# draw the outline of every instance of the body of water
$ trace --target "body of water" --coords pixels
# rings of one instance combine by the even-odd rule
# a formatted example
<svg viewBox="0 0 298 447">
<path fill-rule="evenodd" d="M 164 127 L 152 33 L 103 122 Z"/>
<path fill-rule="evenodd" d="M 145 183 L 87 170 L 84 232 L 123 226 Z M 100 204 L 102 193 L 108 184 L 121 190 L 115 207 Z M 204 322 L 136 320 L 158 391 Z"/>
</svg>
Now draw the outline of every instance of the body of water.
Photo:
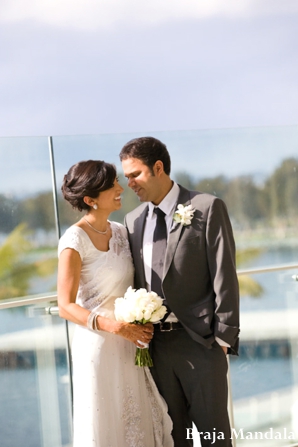
<svg viewBox="0 0 298 447">
<path fill-rule="evenodd" d="M 33 360 L 26 365 L 21 367 L 17 360 L 15 365 L 2 363 L 0 370 L 0 447 L 14 447 L 18 445 L 25 447 L 39 447 L 45 432 L 41 428 L 43 424 L 41 416 L 43 412 L 40 406 L 40 372 L 38 368 L 38 362 L 34 360 L 36 354 L 33 350 L 32 355 Z M 271 356 L 264 358 L 248 354 L 244 356 L 230 358 L 231 383 L 233 399 L 236 403 L 238 399 L 252 398 L 270 392 L 277 392 L 290 387 L 298 383 L 296 360 L 292 357 L 290 352 L 288 356 Z M 262 285 L 264 292 L 260 298 L 241 297 L 241 312 L 255 312 L 267 310 L 297 308 L 298 304 L 297 284 L 291 278 L 295 271 L 282 271 L 263 274 L 256 274 L 252 277 Z M 62 324 L 60 318 L 33 314 L 27 308 L 15 308 L 0 310 L 0 337 L 21 331 L 37 329 L 46 325 L 50 318 L 53 332 Z M 58 422 L 62 428 L 60 433 L 61 445 L 69 445 L 71 434 L 70 423 L 69 384 L 66 379 L 68 372 L 65 353 L 56 356 L 57 406 L 54 413 L 59 413 Z M 258 259 L 254 260 L 252 265 L 248 264 L 240 268 L 247 268 L 273 264 L 284 264 L 297 262 L 297 247 L 275 247 L 262 252 Z M 42 374 L 46 376 L 46 369 Z"/>
</svg>

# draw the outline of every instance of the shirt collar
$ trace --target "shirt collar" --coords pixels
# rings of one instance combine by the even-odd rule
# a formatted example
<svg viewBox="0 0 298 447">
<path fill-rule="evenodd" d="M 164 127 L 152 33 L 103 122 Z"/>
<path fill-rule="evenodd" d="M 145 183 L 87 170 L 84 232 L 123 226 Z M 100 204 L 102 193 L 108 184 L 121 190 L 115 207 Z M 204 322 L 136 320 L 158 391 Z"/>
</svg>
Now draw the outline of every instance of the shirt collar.
<svg viewBox="0 0 298 447">
<path fill-rule="evenodd" d="M 173 182 L 173 186 L 169 192 L 160 203 L 158 206 L 167 216 L 171 216 L 178 201 L 178 197 L 180 192 L 180 188 L 176 182 Z M 148 217 L 152 219 L 153 213 L 153 211 L 156 206 L 151 202 L 148 202 L 149 211 L 148 212 Z"/>
</svg>

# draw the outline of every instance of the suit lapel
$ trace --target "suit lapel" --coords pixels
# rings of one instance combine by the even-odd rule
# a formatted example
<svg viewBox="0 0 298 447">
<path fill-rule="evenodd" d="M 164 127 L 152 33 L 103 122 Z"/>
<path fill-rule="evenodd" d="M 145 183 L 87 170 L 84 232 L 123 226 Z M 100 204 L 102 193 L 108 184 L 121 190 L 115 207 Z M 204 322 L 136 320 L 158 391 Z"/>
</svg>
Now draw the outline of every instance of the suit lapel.
<svg viewBox="0 0 298 447">
<path fill-rule="evenodd" d="M 183 230 L 183 225 L 178 223 L 173 225 L 170 231 L 167 244 L 167 249 L 166 253 L 164 269 L 163 274 L 163 278 L 165 278 L 174 256 L 181 234 Z M 175 211 L 178 204 L 182 204 L 186 206 L 190 204 L 190 195 L 188 190 L 183 187 L 179 185 L 180 191 L 177 202 L 175 206 Z"/>
</svg>

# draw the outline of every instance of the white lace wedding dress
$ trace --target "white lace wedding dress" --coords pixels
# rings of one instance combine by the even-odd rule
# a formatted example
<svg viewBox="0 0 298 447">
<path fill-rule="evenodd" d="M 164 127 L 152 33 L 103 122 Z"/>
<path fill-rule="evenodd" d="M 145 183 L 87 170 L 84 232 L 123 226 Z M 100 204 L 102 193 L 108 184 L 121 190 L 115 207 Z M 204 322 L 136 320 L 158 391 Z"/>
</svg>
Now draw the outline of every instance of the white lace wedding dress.
<svg viewBox="0 0 298 447">
<path fill-rule="evenodd" d="M 72 344 L 74 399 L 74 438 L 73 447 L 172 447 L 173 443 L 171 435 L 172 423 L 167 413 L 166 404 L 159 394 L 148 368 L 137 367 L 133 364 L 137 346 L 119 336 L 102 331 L 94 332 L 80 326 L 76 326 Z M 59 244 L 59 255 L 64 248 L 72 248 L 78 252 L 82 260 L 82 268 L 77 299 L 77 303 L 90 310 L 95 308 L 104 316 L 114 319 L 114 304 L 115 298 L 122 296 L 133 281 L 133 266 L 125 228 L 116 222 L 111 222 L 112 235 L 108 252 L 103 252 L 96 249 L 86 232 L 77 226 L 70 227 L 61 238 Z"/>
</svg>

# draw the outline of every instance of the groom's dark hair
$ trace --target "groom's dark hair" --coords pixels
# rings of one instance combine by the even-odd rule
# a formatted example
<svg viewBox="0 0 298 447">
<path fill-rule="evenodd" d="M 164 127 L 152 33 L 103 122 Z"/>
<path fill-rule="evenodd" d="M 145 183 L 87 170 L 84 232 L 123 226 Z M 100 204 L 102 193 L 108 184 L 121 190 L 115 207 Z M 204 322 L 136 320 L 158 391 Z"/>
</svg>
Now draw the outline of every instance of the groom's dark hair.
<svg viewBox="0 0 298 447">
<path fill-rule="evenodd" d="M 119 156 L 121 161 L 130 158 L 136 158 L 142 161 L 151 171 L 153 174 L 153 167 L 155 163 L 159 160 L 163 162 L 164 172 L 168 175 L 170 175 L 171 167 L 171 160 L 166 145 L 159 140 L 155 138 L 151 137 L 140 137 L 129 141 L 122 149 Z"/>
</svg>

